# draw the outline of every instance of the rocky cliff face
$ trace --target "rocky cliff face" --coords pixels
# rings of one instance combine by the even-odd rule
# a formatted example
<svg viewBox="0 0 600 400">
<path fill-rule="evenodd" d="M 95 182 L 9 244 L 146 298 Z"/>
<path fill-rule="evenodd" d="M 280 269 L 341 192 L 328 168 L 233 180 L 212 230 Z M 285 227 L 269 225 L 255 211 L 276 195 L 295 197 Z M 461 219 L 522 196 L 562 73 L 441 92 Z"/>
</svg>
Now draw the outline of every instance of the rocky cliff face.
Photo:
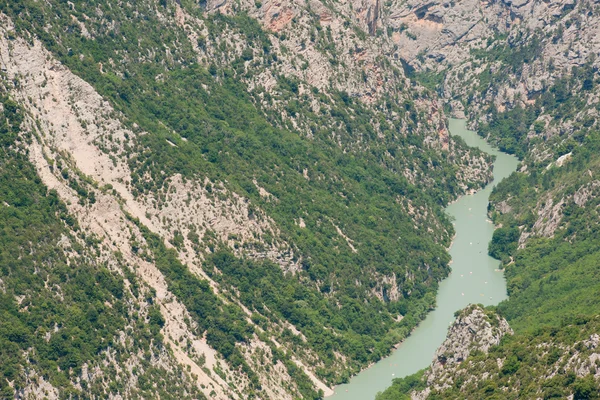
<svg viewBox="0 0 600 400">
<path fill-rule="evenodd" d="M 505 151 L 515 153 L 527 163 L 542 164 L 548 168 L 561 166 L 569 160 L 572 143 L 581 142 L 586 133 L 598 127 L 599 90 L 595 80 L 599 68 L 598 5 L 594 2 L 555 1 L 545 2 L 522 1 L 480 2 L 415 2 L 391 5 L 384 23 L 400 32 L 393 34 L 393 41 L 397 44 L 399 56 L 427 78 L 435 77 L 440 85 L 440 94 L 446 100 L 455 116 L 468 118 L 471 126 L 482 130 Z M 562 204 L 568 204 L 562 189 L 549 194 L 541 194 L 533 210 L 511 210 L 522 216 L 531 211 L 538 219 L 531 227 L 526 226 L 520 241 L 521 247 L 529 237 L 542 236 L 551 237 L 560 225 Z M 504 124 L 502 114 L 508 119 L 523 120 L 515 124 L 510 134 L 494 127 Z M 524 119 L 517 115 L 523 108 L 531 111 Z M 569 197 L 580 188 L 568 189 Z M 503 205 L 517 205 L 509 199 Z M 584 176 L 583 186 L 590 185 Z M 529 174 L 524 165 L 523 173 Z"/>
<path fill-rule="evenodd" d="M 443 72 L 445 76 L 443 88 L 444 98 L 462 101 L 467 108 L 473 125 L 489 119 L 488 108 L 492 104 L 501 111 L 515 107 L 533 104 L 541 93 L 551 88 L 555 81 L 577 67 L 590 63 L 597 69 L 598 65 L 597 55 L 600 47 L 597 35 L 597 5 L 593 2 L 556 1 L 544 2 L 525 1 L 509 2 L 434 2 L 413 1 L 390 6 L 385 22 L 397 32 L 392 38 L 399 48 L 398 55 L 420 71 Z M 496 76 L 491 82 L 488 76 Z M 542 115 L 537 118 L 543 121 Z"/>
<path fill-rule="evenodd" d="M 422 391 L 410 393 L 412 399 L 426 399 L 432 391 L 442 391 L 453 386 L 457 380 L 465 380 L 464 370 L 460 370 L 462 362 L 469 363 L 468 356 L 476 352 L 487 354 L 491 346 L 498 345 L 505 335 L 512 335 L 513 331 L 505 320 L 494 313 L 485 310 L 479 306 L 473 305 L 461 311 L 454 323 L 449 328 L 446 339 L 436 352 L 432 363 L 423 378 L 426 382 L 427 387 Z"/>
<path fill-rule="evenodd" d="M 103 345 L 104 360 L 71 360 L 73 369 L 66 377 L 46 379 L 47 371 L 27 372 L 4 382 L 22 396 L 62 395 L 69 385 L 84 394 L 133 396 L 158 374 L 166 377 L 157 387 L 180 379 L 185 395 L 224 398 L 310 398 L 331 392 L 328 387 L 385 354 L 432 304 L 432 286 L 448 272 L 446 252 L 452 229 L 439 206 L 490 179 L 490 159 L 453 141 L 447 132 L 445 108 L 483 128 L 520 107 L 539 107 L 520 127 L 521 145 L 503 143 L 533 160 L 529 167 L 566 167 L 580 127 L 595 128 L 599 99 L 596 79 L 599 45 L 597 4 L 589 1 L 444 2 L 359 0 L 345 1 L 193 1 L 85 2 L 27 2 L 1 4 L 0 53 L 2 91 L 18 105 L 6 102 L 1 111 L 22 110 L 22 142 L 14 146 L 25 154 L 43 185 L 55 193 L 69 216 L 69 233 L 84 244 L 95 243 L 86 254 L 123 281 L 130 307 L 127 321 L 136 314 L 160 327 L 146 350 L 129 325 L 112 334 L 121 346 Z M 459 317 L 427 376 L 430 391 L 456 386 L 461 360 L 487 350 L 510 330 L 504 321 L 476 307 Z M 596 182 L 590 169 L 589 180 L 537 191 L 535 206 L 525 209 L 517 195 L 497 201 L 496 212 L 522 217 L 520 247 L 534 236 L 551 236 L 560 231 L 571 203 L 581 208 L 595 206 Z M 0 284 L 25 309 L 33 296 Z M 567 92 L 586 91 L 585 101 L 572 105 Z M 64 331 L 57 324 L 47 341 L 58 340 Z M 571 104 L 555 119 L 556 102 Z M 126 361 L 116 356 L 126 348 L 133 356 Z M 140 384 L 134 370 L 148 373 Z M 141 292 L 129 288 L 136 277 Z"/>
<path fill-rule="evenodd" d="M 149 245 L 139 228 L 131 221 L 131 217 L 139 220 L 149 229 L 169 241 L 173 241 L 173 233 L 180 229 L 188 238 L 192 226 L 202 227 L 199 233 L 210 229 L 227 244 L 227 238 L 234 234 L 241 243 L 258 238 L 264 233 L 275 234 L 271 225 L 256 211 L 253 219 L 248 219 L 247 204 L 235 196 L 228 196 L 225 202 L 208 195 L 202 185 L 182 182 L 180 175 L 164 182 L 164 193 L 170 193 L 170 201 L 160 207 L 154 197 L 135 197 L 131 191 L 131 172 L 125 161 L 128 141 L 136 135 L 114 117 L 115 110 L 97 94 L 91 86 L 73 74 L 56 60 L 37 42 L 32 46 L 19 39 L 8 43 L 5 30 L 0 48 L 6 74 L 10 77 L 21 77 L 19 89 L 11 91 L 13 98 L 26 104 L 29 113 L 24 126 L 30 130 L 39 129 L 37 137 L 28 149 L 31 161 L 45 185 L 58 193 L 85 232 L 106 244 L 98 258 L 114 263 L 114 253 L 119 253 L 129 265 L 134 265 L 137 273 L 145 285 L 154 292 L 164 318 L 163 335 L 172 352 L 168 358 L 162 362 L 167 369 L 187 368 L 194 386 L 202 387 L 206 396 L 213 392 L 223 398 L 240 396 L 248 382 L 244 380 L 238 382 L 237 394 L 229 388 L 227 381 L 218 375 L 207 372 L 216 368 L 233 374 L 228 365 L 217 358 L 217 352 L 208 345 L 205 338 L 194 333 L 196 329 L 186 308 L 169 289 L 163 273 L 144 257 Z M 80 195 L 65 176 L 67 169 L 70 174 L 94 183 L 89 188 L 95 192 L 93 204 L 80 202 Z M 180 256 L 190 269 L 204 278 L 209 279 L 199 266 L 200 261 L 192 249 L 193 243 L 187 238 Z M 295 268 L 290 256 L 290 250 L 284 246 L 277 250 L 267 247 L 259 256 L 270 257 L 286 268 Z M 276 365 L 273 384 L 278 387 L 290 379 L 282 365 Z M 253 347 L 265 347 L 256 339 L 248 345 L 251 355 Z M 266 380 L 263 385 L 267 393 L 274 390 Z M 110 156 L 101 149 L 112 144 Z M 11 30 L 11 22 L 4 18 L 5 29 Z M 92 375 L 90 381 L 101 379 L 103 374 Z M 136 376 L 128 376 L 121 378 L 128 381 Z M 223 188 L 214 190 L 228 193 Z"/>
<path fill-rule="evenodd" d="M 491 333 L 480 348 L 475 342 L 471 345 L 461 338 L 452 337 L 454 327 L 450 329 L 445 350 L 457 351 L 461 358 L 464 350 L 471 346 L 471 356 L 460 363 L 456 363 L 456 358 L 449 358 L 446 366 L 440 366 L 439 359 L 445 354 L 438 351 L 430 369 L 425 374 L 423 380 L 424 390 L 414 391 L 409 395 L 414 399 L 439 398 L 478 398 L 496 395 L 509 399 L 532 398 L 553 395 L 565 398 L 588 398 L 596 396 L 598 392 L 596 381 L 600 376 L 597 371 L 597 365 L 600 358 L 598 352 L 597 317 L 587 321 L 582 321 L 559 330 L 543 330 L 534 335 L 530 334 L 523 340 L 516 337 L 505 341 L 505 345 L 495 348 L 489 354 L 487 344 L 495 346 L 500 340 Z M 513 333 L 503 319 L 495 319 L 495 323 L 500 322 L 499 328 L 506 334 Z M 476 324 L 472 328 L 482 327 L 473 319 Z M 472 337 L 472 333 L 463 332 Z M 465 318 L 463 313 L 459 320 Z M 455 345 L 461 341 L 463 345 Z"/>
</svg>

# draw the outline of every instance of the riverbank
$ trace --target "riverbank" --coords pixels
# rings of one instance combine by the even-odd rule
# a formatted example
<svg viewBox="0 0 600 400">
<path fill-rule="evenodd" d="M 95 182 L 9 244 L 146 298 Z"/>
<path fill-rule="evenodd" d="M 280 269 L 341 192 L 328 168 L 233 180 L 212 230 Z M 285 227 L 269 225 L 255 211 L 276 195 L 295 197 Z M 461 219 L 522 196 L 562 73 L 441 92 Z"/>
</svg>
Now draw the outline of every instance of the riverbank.
<svg viewBox="0 0 600 400">
<path fill-rule="evenodd" d="M 437 307 L 413 331 L 390 356 L 376 363 L 352 378 L 348 384 L 340 385 L 334 388 L 335 394 L 327 398 L 334 400 L 366 400 L 373 399 L 377 393 L 388 387 L 394 378 L 410 375 L 429 365 L 436 350 L 445 338 L 448 326 L 454 321 L 454 312 L 472 303 L 480 303 L 486 305 L 494 305 L 506 298 L 506 286 L 503 274 L 498 271 L 499 262 L 487 255 L 487 246 L 492 237 L 494 226 L 488 221 L 487 208 L 489 195 L 496 184 L 515 170 L 519 161 L 516 158 L 494 149 L 474 132 L 467 130 L 464 121 L 453 119 L 449 123 L 450 133 L 454 136 L 460 136 L 469 146 L 476 147 L 490 154 L 495 155 L 493 180 L 484 188 L 473 194 L 463 195 L 456 201 L 447 206 L 446 211 L 454 220 L 455 234 L 449 251 L 452 257 L 451 274 L 441 282 L 437 297 Z"/>
</svg>

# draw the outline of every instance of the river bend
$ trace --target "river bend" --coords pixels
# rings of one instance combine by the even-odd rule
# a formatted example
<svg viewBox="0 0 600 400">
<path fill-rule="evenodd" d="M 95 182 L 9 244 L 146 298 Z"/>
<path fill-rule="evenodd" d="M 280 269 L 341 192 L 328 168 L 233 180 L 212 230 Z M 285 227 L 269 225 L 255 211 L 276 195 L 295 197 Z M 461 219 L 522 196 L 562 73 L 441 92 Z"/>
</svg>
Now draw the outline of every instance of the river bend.
<svg viewBox="0 0 600 400">
<path fill-rule="evenodd" d="M 495 155 L 493 181 L 483 189 L 472 195 L 464 195 L 446 208 L 446 212 L 452 217 L 456 235 L 449 252 L 452 257 L 452 271 L 449 277 L 441 282 L 437 296 L 437 306 L 401 345 L 388 357 L 380 361 L 352 378 L 349 383 L 335 388 L 335 394 L 327 399 L 334 400 L 367 400 L 374 399 L 375 395 L 390 386 L 394 378 L 410 375 L 428 366 L 431 362 L 436 350 L 445 339 L 448 327 L 454 320 L 454 312 L 472 303 L 480 303 L 486 305 L 495 305 L 506 298 L 506 285 L 503 273 L 498 270 L 500 262 L 488 256 L 487 248 L 495 228 L 487 216 L 487 210 L 489 195 L 496 184 L 516 170 L 518 160 L 514 157 L 493 148 L 475 133 L 466 129 L 464 120 L 450 119 L 449 129 L 452 136 L 460 136 L 469 146 L 478 148 L 487 153 Z"/>
</svg>

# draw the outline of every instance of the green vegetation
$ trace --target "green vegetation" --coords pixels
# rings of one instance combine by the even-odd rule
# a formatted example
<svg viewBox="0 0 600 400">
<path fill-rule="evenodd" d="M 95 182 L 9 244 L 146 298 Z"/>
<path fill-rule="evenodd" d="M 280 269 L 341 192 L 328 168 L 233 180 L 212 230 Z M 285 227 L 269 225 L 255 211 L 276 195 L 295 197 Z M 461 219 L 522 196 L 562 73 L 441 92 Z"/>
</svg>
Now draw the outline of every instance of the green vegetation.
<svg viewBox="0 0 600 400">
<path fill-rule="evenodd" d="M 496 186 L 490 197 L 490 212 L 494 222 L 503 226 L 496 230 L 489 246 L 489 253 L 502 261 L 507 281 L 509 299 L 499 304 L 495 310 L 508 321 L 516 334 L 504 338 L 500 344 L 491 348 L 489 354 L 473 354 L 460 366 L 454 377 L 454 385 L 441 391 L 433 390 L 428 399 L 480 398 L 501 399 L 540 398 L 565 398 L 572 394 L 577 399 L 600 399 L 599 383 L 595 376 L 599 364 L 588 357 L 598 349 L 589 339 L 600 327 L 598 312 L 600 308 L 598 264 L 600 260 L 600 233 L 599 192 L 595 178 L 600 171 L 600 133 L 595 126 L 595 118 L 577 115 L 587 106 L 586 94 L 598 84 L 597 70 L 589 63 L 558 79 L 552 86 L 537 97 L 534 104 L 526 108 L 519 107 L 500 113 L 491 108 L 491 122 L 483 127 L 480 133 L 499 145 L 502 150 L 514 153 L 522 159 L 523 168 Z M 423 390 L 425 382 L 415 382 L 417 375 L 398 380 L 377 399 L 401 398 L 414 390 Z M 555 136 L 543 135 L 548 129 L 566 123 L 575 127 L 569 136 L 560 130 Z M 519 237 L 530 235 L 524 247 L 518 248 Z M 555 160 L 566 154 L 570 155 L 562 165 L 556 165 Z M 550 116 L 546 123 L 537 117 L 543 114 Z M 568 362 L 572 357 L 578 359 L 578 363 Z M 536 156 L 545 152 L 549 158 Z M 475 379 L 486 374 L 488 379 Z"/>
<path fill-rule="evenodd" d="M 499 242 L 490 244 L 490 249 L 497 248 L 500 255 L 513 257 L 514 263 L 506 262 L 506 274 L 510 300 L 500 305 L 499 310 L 509 321 L 515 329 L 534 329 L 541 325 L 557 326 L 564 319 L 574 314 L 595 315 L 600 305 L 600 301 L 595 294 L 600 287 L 600 279 L 597 275 L 597 261 L 600 257 L 598 246 L 600 239 L 596 227 L 600 219 L 596 208 L 600 203 L 591 190 L 588 199 L 585 203 L 576 204 L 573 195 L 581 188 L 589 187 L 593 191 L 593 178 L 588 171 L 597 171 L 600 164 L 597 155 L 600 150 L 598 143 L 599 133 L 594 131 L 586 131 L 583 145 L 573 148 L 571 158 L 562 167 L 554 167 L 548 170 L 542 165 L 530 164 L 531 174 L 516 173 L 498 186 L 491 197 L 493 203 L 507 198 L 514 211 L 508 215 L 494 214 L 495 221 L 502 223 L 507 234 L 503 235 L 504 245 Z M 545 219 L 544 223 L 557 225 L 552 238 L 541 237 L 530 240 L 525 249 L 517 250 L 515 244 L 516 235 L 509 234 L 522 230 L 534 231 L 535 208 L 549 201 L 559 205 L 560 220 L 550 221 Z"/>
<path fill-rule="evenodd" d="M 242 309 L 233 302 L 225 303 L 217 297 L 206 280 L 200 279 L 178 260 L 176 251 L 167 249 L 162 239 L 158 236 L 152 233 L 136 219 L 130 218 L 141 230 L 154 257 L 155 266 L 164 274 L 170 292 L 180 299 L 192 316 L 197 326 L 197 335 L 202 337 L 205 333 L 208 344 L 219 352 L 229 363 L 233 368 L 241 371 L 250 379 L 251 387 L 245 394 L 251 397 L 262 389 L 257 373 L 248 365 L 236 344 L 249 342 L 257 332 L 247 321 L 247 317 Z M 288 354 L 277 351 L 272 343 L 273 347 L 286 366 L 290 375 L 295 378 L 296 383 L 303 398 L 310 399 L 317 399 L 322 397 L 322 393 L 316 392 L 313 388 L 309 378 L 292 362 Z M 236 264 L 239 260 L 231 256 L 230 262 Z M 244 294 L 249 295 L 250 289 Z M 243 273 L 243 269 L 236 272 Z"/>
<path fill-rule="evenodd" d="M 236 259 L 219 251 L 207 260 L 206 271 L 212 275 L 212 264 L 224 274 L 212 277 L 239 295 L 244 306 L 275 321 L 290 320 L 305 334 L 310 349 L 323 358 L 324 366 L 317 373 L 330 383 L 344 381 L 352 372 L 387 353 L 392 344 L 405 336 L 433 305 L 438 281 L 447 275 L 449 258 L 444 249 L 449 243 L 453 228 L 440 208 L 460 192 L 456 166 L 449 154 L 423 145 L 424 137 L 417 123 L 421 118 L 412 100 L 389 95 L 371 109 L 344 92 L 324 93 L 292 78 L 277 75 L 277 86 L 268 92 L 259 85 L 249 92 L 246 82 L 278 61 L 268 35 L 248 15 L 204 15 L 194 3 L 182 2 L 187 11 L 201 20 L 209 33 L 192 44 L 183 30 L 176 26 L 155 29 L 164 23 L 160 13 L 173 17 L 175 7 L 166 1 L 158 9 L 139 2 L 113 8 L 108 1 L 49 2 L 26 0 L 19 2 L 0 1 L 0 9 L 12 18 L 19 36 L 39 39 L 63 64 L 90 84 L 113 105 L 122 121 L 137 134 L 123 143 L 123 154 L 113 154 L 114 141 L 108 136 L 98 143 L 110 156 L 127 158 L 131 169 L 134 195 L 154 194 L 160 200 L 166 178 L 179 173 L 186 179 L 224 183 L 228 189 L 249 199 L 275 222 L 283 239 L 292 245 L 303 269 L 295 276 L 286 276 L 273 264 Z M 160 241 L 146 232 L 156 264 L 169 281 L 169 288 L 190 311 L 209 342 L 236 368 L 240 368 L 259 390 L 258 379 L 244 361 L 235 343 L 244 343 L 255 333 L 238 306 L 221 304 L 205 282 L 192 275 Z M 373 292 L 380 276 L 397 276 L 402 298 L 395 302 L 377 300 Z M 65 171 L 66 178 L 84 201 L 94 202 L 93 192 L 89 192 Z M 195 45 L 213 50 L 210 62 L 199 62 L 194 49 Z M 406 211 L 410 205 L 429 214 L 418 225 Z M 240 52 L 223 38 L 227 35 L 238 35 L 247 41 Z M 349 370 L 334 369 L 335 351 L 348 358 Z M 277 201 L 262 199 L 254 182 L 272 194 Z M 326 30 L 318 30 L 322 47 L 332 43 Z M 73 18 L 85 24 L 93 39 L 86 38 Z M 358 250 L 354 252 L 335 226 L 351 238 Z M 403 176 L 406 170 L 414 172 L 416 185 Z M 310 100 L 317 99 L 321 109 L 314 112 Z M 303 388 L 305 397 L 316 397 L 315 393 Z M 270 285 L 259 285 L 264 276 L 269 277 Z M 184 242 L 181 234 L 173 241 L 176 246 Z M 301 352 L 302 346 L 287 337 L 293 346 Z M 294 223 L 302 216 L 306 229 Z M 106 21 L 116 21 L 115 27 L 106 26 Z M 266 290 L 279 285 L 287 290 Z M 399 314 L 406 316 L 400 323 L 395 320 Z"/>
<path fill-rule="evenodd" d="M 492 38 L 488 38 L 488 43 L 493 43 L 493 46 L 483 49 L 471 49 L 471 55 L 476 59 L 482 59 L 490 61 L 500 62 L 502 66 L 500 70 L 494 74 L 496 78 L 501 79 L 502 75 L 509 73 L 518 73 L 522 70 L 523 66 L 530 63 L 541 55 L 542 50 L 541 33 L 525 34 L 522 32 L 514 36 L 507 37 L 507 35 L 498 33 Z"/>
<path fill-rule="evenodd" d="M 436 91 L 440 88 L 444 81 L 445 76 L 444 72 L 424 71 L 417 71 L 410 65 L 403 60 L 401 60 L 404 71 L 407 77 L 416 82 L 420 84 L 431 91 Z M 418 56 L 420 60 L 422 57 L 422 53 Z"/>
<path fill-rule="evenodd" d="M 377 400 L 411 400 L 410 393 L 413 391 L 420 391 L 425 389 L 426 385 L 423 379 L 424 369 L 418 372 L 405 378 L 395 378 L 392 386 L 383 392 L 379 392 L 376 397 Z"/>
<path fill-rule="evenodd" d="M 580 67 L 573 67 L 571 73 L 556 80 L 550 88 L 537 96 L 534 100 L 534 104 L 525 108 L 518 106 L 500 113 L 493 105 L 489 110 L 491 115 L 490 122 L 480 127 L 479 134 L 488 138 L 502 150 L 510 154 L 514 154 L 521 159 L 525 158 L 529 150 L 536 146 L 552 148 L 551 143 L 544 143 L 547 138 L 541 139 L 541 135 L 546 129 L 545 122 L 536 119 L 542 112 L 552 116 L 551 124 L 567 121 L 573 121 L 577 113 L 581 111 L 586 105 L 586 96 L 597 84 L 597 69 L 589 62 Z M 595 118 L 590 117 L 582 121 L 576 121 L 577 131 L 570 140 L 554 146 L 554 150 L 562 154 L 567 153 L 584 140 L 588 128 L 595 123 Z M 537 134 L 533 139 L 528 138 L 528 134 L 532 130 Z M 484 83 L 485 88 L 493 87 L 493 83 Z M 560 141 L 566 138 L 560 137 Z M 502 75 L 493 75 L 497 77 Z"/>
<path fill-rule="evenodd" d="M 534 108 L 529 108 L 525 109 L 519 106 L 505 112 L 499 113 L 496 109 L 492 109 L 492 115 L 491 122 L 480 129 L 479 134 L 485 137 L 491 137 L 492 143 L 497 144 L 499 149 L 510 154 L 515 154 L 518 158 L 523 158 L 527 151 L 527 142 L 526 138 L 530 127 L 538 116 Z"/>
<path fill-rule="evenodd" d="M 138 369 L 139 383 L 137 389 L 128 391 L 131 398 L 145 398 L 159 394 L 161 398 L 179 398 L 186 393 L 186 388 L 167 387 L 165 382 L 179 371 L 168 373 L 152 366 L 149 356 L 162 350 L 162 338 L 160 334 L 160 320 L 151 318 L 147 321 L 138 310 L 130 309 L 128 304 L 140 288 L 132 273 L 128 273 L 126 279 L 117 273 L 106 263 L 97 259 L 97 241 L 79 231 L 75 220 L 53 190 L 48 190 L 41 182 L 34 168 L 28 161 L 23 140 L 31 140 L 29 133 L 21 131 L 23 111 L 2 90 L 0 98 L 3 111 L 0 115 L 0 136 L 2 156 L 0 162 L 0 358 L 0 398 L 12 398 L 15 391 L 21 390 L 34 375 L 40 377 L 59 389 L 60 398 L 91 396 L 105 397 L 109 394 L 125 394 L 125 382 L 117 375 L 114 364 L 103 365 L 112 352 L 116 365 L 123 365 L 136 350 L 148 353 L 148 359 L 142 359 Z M 97 367 L 105 376 L 106 381 L 94 379 L 82 381 L 81 390 L 71 385 L 71 380 L 81 374 L 84 365 L 91 369 Z M 128 350 L 119 339 L 120 332 L 127 332 L 134 342 Z M 121 265 L 123 271 L 130 271 L 126 265 Z M 194 396 L 203 396 L 195 391 Z"/>
<path fill-rule="evenodd" d="M 432 390 L 428 398 L 433 400 L 462 398 L 471 399 L 499 399 L 566 398 L 571 394 L 576 399 L 600 399 L 600 393 L 597 382 L 593 376 L 598 367 L 598 363 L 590 362 L 589 356 L 598 350 L 590 347 L 584 342 L 600 329 L 600 320 L 596 317 L 573 317 L 552 328 L 539 328 L 531 332 L 505 337 L 499 346 L 491 347 L 488 355 L 481 352 L 471 355 L 466 362 L 462 363 L 453 377 L 454 381 L 451 386 L 443 390 Z M 377 400 L 388 400 L 409 399 L 408 393 L 425 389 L 425 383 L 422 379 L 422 372 L 403 379 L 396 379 L 392 387 L 377 396 Z M 584 376 L 578 376 L 568 366 L 568 360 L 575 355 L 591 373 L 584 373 Z M 484 374 L 488 374 L 487 379 L 477 379 Z M 497 363 L 497 359 L 504 360 L 501 366 Z M 544 378 L 553 372 L 554 376 L 550 378 Z"/>
<path fill-rule="evenodd" d="M 509 257 L 517 250 L 518 241 L 520 234 L 519 228 L 514 227 L 512 228 L 499 228 L 494 231 L 493 238 L 489 245 L 488 251 L 491 256 L 502 261 L 507 262 Z"/>
<path fill-rule="evenodd" d="M 410 301 L 404 300 L 392 304 L 396 314 L 404 313 L 408 315 L 400 324 L 396 324 L 386 311 L 386 305 L 377 299 L 372 299 L 362 304 L 347 298 L 346 302 L 353 302 L 353 307 L 345 307 L 340 310 L 334 298 L 323 297 L 320 292 L 303 285 L 300 277 L 283 275 L 280 267 L 272 263 L 238 259 L 226 251 L 220 251 L 211 256 L 205 266 L 206 272 L 223 287 L 232 290 L 236 288 L 242 293 L 240 297 L 245 306 L 277 323 L 289 321 L 305 335 L 310 348 L 318 354 L 323 366 L 318 369 L 320 375 L 333 382 L 336 378 L 332 371 L 335 365 L 336 353 L 347 355 L 353 362 L 350 370 L 343 373 L 342 379 L 347 379 L 352 370 L 357 371 L 360 366 L 377 360 L 384 356 L 394 344 L 406 337 L 428 310 L 433 300 L 432 296 L 426 296 L 420 301 Z M 306 344 L 297 337 L 291 337 L 296 350 L 301 352 Z M 394 336 L 386 336 L 393 327 Z M 386 340 L 376 339 L 383 336 Z M 285 336 L 290 332 L 281 332 Z"/>
</svg>

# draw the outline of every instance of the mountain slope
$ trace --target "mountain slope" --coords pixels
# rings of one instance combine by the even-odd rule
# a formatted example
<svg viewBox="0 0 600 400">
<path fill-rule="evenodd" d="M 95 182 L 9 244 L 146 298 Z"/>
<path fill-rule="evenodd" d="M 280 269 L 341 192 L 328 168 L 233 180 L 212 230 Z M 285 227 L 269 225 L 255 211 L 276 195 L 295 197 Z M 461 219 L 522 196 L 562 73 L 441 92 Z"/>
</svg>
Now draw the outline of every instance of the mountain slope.
<svg viewBox="0 0 600 400">
<path fill-rule="evenodd" d="M 489 158 L 448 138 L 443 112 L 431 92 L 407 80 L 399 62 L 387 57 L 388 40 L 377 36 L 377 8 L 317 2 L 277 12 L 276 4 L 196 4 L 192 2 L 1 2 L 0 57 L 3 94 L 22 120 L 15 124 L 16 137 L 4 144 L 6 151 L 17 151 L 38 181 L 41 197 L 55 196 L 62 210 L 56 225 L 80 239 L 87 262 L 106 266 L 100 277 L 85 278 L 102 283 L 104 273 L 112 276 L 127 307 L 113 305 L 109 296 L 94 307 L 100 315 L 116 313 L 108 333 L 84 326 L 100 338 L 94 350 L 70 351 L 70 362 L 24 364 L 25 351 L 42 351 L 42 335 L 68 349 L 77 348 L 82 340 L 69 332 L 80 320 L 55 325 L 54 332 L 32 331 L 31 347 L 14 347 L 21 340 L 7 331 L 4 336 L 16 360 L 5 374 L 3 390 L 32 397 L 45 389 L 50 397 L 108 397 L 320 398 L 334 384 L 384 355 L 413 328 L 433 304 L 438 281 L 448 273 L 447 247 L 453 230 L 441 207 L 459 194 L 489 180 Z M 5 281 L 7 301 L 39 304 L 42 300 L 29 291 L 23 301 L 19 283 Z M 66 252 L 64 262 L 93 272 L 73 252 Z M 46 314 L 50 319 L 64 311 L 58 306 Z M 177 392 L 160 391 L 171 384 L 179 387 Z M 44 377 L 41 390 L 34 384 L 36 376 Z M 80 306 L 92 321 L 96 313 Z M 6 255 L 20 245 L 6 244 Z M 60 280 L 55 291 L 66 290 Z"/>
<path fill-rule="evenodd" d="M 456 50 L 460 54 L 437 65 L 426 57 L 413 65 L 426 77 L 436 69 L 446 74 L 438 92 L 453 102 L 455 113 L 466 113 L 481 133 L 504 150 L 518 155 L 522 160 L 519 171 L 497 186 L 491 196 L 490 215 L 498 226 L 490 246 L 490 254 L 503 261 L 510 298 L 497 307 L 497 312 L 508 321 L 516 333 L 488 353 L 467 358 L 455 373 L 453 386 L 432 390 L 429 398 L 540 398 L 563 397 L 596 398 L 599 377 L 595 369 L 598 304 L 598 253 L 596 194 L 598 120 L 598 52 L 600 47 L 597 41 L 598 11 L 594 2 L 544 2 L 492 3 L 475 7 L 482 17 L 465 38 L 432 44 L 423 54 Z M 405 381 L 400 381 L 381 397 L 393 395 L 418 396 Z M 450 19 L 441 24 L 466 26 L 467 21 Z M 430 5 L 431 14 L 440 8 Z M 413 376 L 409 382 L 423 382 Z"/>
</svg>

